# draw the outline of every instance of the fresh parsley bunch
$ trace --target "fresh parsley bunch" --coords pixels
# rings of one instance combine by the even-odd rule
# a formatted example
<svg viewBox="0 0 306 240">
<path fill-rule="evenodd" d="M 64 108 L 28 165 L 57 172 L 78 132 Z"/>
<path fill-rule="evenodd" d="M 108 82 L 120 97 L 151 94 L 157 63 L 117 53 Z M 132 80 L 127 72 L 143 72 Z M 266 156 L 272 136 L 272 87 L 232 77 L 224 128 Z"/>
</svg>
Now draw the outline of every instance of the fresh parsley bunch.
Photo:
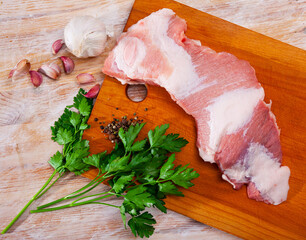
<svg viewBox="0 0 306 240">
<path fill-rule="evenodd" d="M 116 145 L 113 151 L 108 154 L 103 152 L 89 156 L 89 142 L 82 139 L 83 132 L 90 127 L 87 123 L 93 107 L 93 100 L 85 97 L 85 91 L 81 88 L 74 99 L 73 105 L 66 107 L 62 115 L 51 128 L 52 132 L 52 140 L 63 146 L 62 152 L 57 151 L 48 162 L 55 170 L 43 186 L 32 198 L 7 227 L 2 231 L 3 235 L 17 220 L 32 203 L 43 195 L 66 172 L 72 172 L 78 176 L 93 166 L 99 169 L 99 173 L 93 180 L 83 187 L 64 197 L 38 207 L 30 213 L 51 211 L 88 204 L 98 204 L 110 206 L 118 209 L 121 214 L 125 228 L 127 217 L 129 218 L 127 223 L 135 236 L 148 237 L 153 234 L 156 221 L 150 213 L 145 210 L 153 206 L 165 213 L 167 212 L 163 199 L 169 194 L 184 196 L 178 187 L 188 188 L 193 186 L 192 180 L 200 175 L 187 166 L 174 166 L 175 155 L 169 153 L 179 152 L 188 142 L 177 134 L 165 134 L 170 125 L 166 124 L 149 131 L 146 138 L 140 141 L 135 141 L 144 124 L 131 125 L 126 132 L 121 128 L 118 133 L 122 143 Z M 105 181 L 109 182 L 110 187 L 108 191 L 90 195 L 84 195 Z M 113 196 L 123 199 L 122 204 L 118 206 L 100 201 Z M 54 207 L 49 206 L 73 199 L 70 203 Z M 52 182 L 56 176 L 58 177 Z"/>
<path fill-rule="evenodd" d="M 33 202 L 39 198 L 48 190 L 52 187 L 52 186 L 65 172 L 69 171 L 78 175 L 88 170 L 90 166 L 81 160 L 89 155 L 89 142 L 86 140 L 82 140 L 83 131 L 91 126 L 86 123 L 91 113 L 93 106 L 93 100 L 85 97 L 86 92 L 81 88 L 75 98 L 73 105 L 66 107 L 64 112 L 51 128 L 52 132 L 52 140 L 63 146 L 62 152 L 58 151 L 51 158 L 49 162 L 51 166 L 55 169 L 49 178 L 39 191 L 38 191 L 18 214 L 1 233 L 3 234 L 7 232 L 11 226 L 15 223 L 24 212 Z M 58 177 L 52 182 L 56 175 Z M 70 109 L 76 110 L 74 112 Z"/>
<path fill-rule="evenodd" d="M 153 225 L 157 222 L 150 213 L 144 210 L 153 206 L 165 213 L 167 212 L 163 199 L 170 194 L 180 196 L 184 196 L 178 187 L 188 188 L 194 185 L 191 181 L 200 175 L 187 165 L 175 167 L 173 163 L 175 159 L 175 154 L 170 155 L 171 152 L 179 152 L 188 142 L 177 134 L 165 134 L 169 126 L 168 124 L 162 125 L 148 132 L 147 138 L 140 141 L 135 141 L 144 124 L 136 124 L 125 131 L 121 128 L 118 133 L 122 143 L 116 145 L 115 149 L 109 154 L 105 152 L 82 158 L 84 166 L 93 166 L 99 169 L 97 177 L 84 187 L 64 197 L 39 207 L 31 212 L 32 213 L 51 211 L 88 204 L 100 204 L 110 206 L 116 208 L 120 211 L 124 225 L 126 226 L 126 219 L 129 218 L 128 225 L 135 236 L 148 237 L 152 235 L 154 231 Z M 111 188 L 108 191 L 96 194 L 81 196 L 89 192 L 104 181 L 108 181 Z M 123 199 L 122 204 L 118 206 L 100 201 L 111 196 L 115 196 Z M 53 205 L 69 199 L 76 199 L 69 203 L 56 207 L 49 208 Z"/>
</svg>

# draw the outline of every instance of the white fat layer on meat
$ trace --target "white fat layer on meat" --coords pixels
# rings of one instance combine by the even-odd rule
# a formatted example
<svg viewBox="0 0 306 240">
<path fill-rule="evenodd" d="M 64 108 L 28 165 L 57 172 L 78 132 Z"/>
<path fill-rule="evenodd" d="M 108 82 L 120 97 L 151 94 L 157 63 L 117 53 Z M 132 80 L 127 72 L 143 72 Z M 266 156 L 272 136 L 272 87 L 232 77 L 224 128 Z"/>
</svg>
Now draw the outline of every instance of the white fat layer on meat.
<svg viewBox="0 0 306 240">
<path fill-rule="evenodd" d="M 201 46 L 201 44 L 200 40 L 198 40 L 192 39 L 192 40 L 196 45 Z"/>
<path fill-rule="evenodd" d="M 144 59 L 146 55 L 146 48 L 143 42 L 139 39 L 135 37 L 125 37 L 120 40 L 117 46 L 114 50 L 114 54 L 116 58 L 115 62 L 116 62 L 118 69 L 124 71 L 127 76 L 131 78 L 136 74 L 141 71 L 144 71 L 139 66 Z"/>
<path fill-rule="evenodd" d="M 236 188 L 235 184 L 231 182 L 229 178 L 224 174 L 222 174 L 222 179 L 228 182 L 232 185 L 235 190 Z"/>
<path fill-rule="evenodd" d="M 256 143 L 252 143 L 249 147 L 245 156 L 243 160 L 241 160 L 231 168 L 225 170 L 223 179 L 230 182 L 229 178 L 230 179 L 235 179 L 235 182 L 244 183 L 249 182 L 253 182 L 255 186 L 260 193 L 261 197 L 266 200 L 272 204 L 277 205 L 286 200 L 289 187 L 288 180 L 289 182 L 290 171 L 287 166 L 282 166 L 278 159 L 273 158 L 273 155 L 263 145 Z"/>
<path fill-rule="evenodd" d="M 205 149 L 205 151 L 199 147 L 198 150 L 199 148 L 199 154 L 202 159 L 207 162 L 214 163 L 215 163 L 214 157 L 214 153 L 216 152 L 210 151 L 208 150 L 210 149 Z"/>
<path fill-rule="evenodd" d="M 234 133 L 241 128 L 251 120 L 253 113 L 254 109 L 260 100 L 263 100 L 264 96 L 264 90 L 261 88 L 242 88 L 227 92 L 216 98 L 212 102 L 206 109 L 210 112 L 210 119 L 208 123 L 210 128 L 209 144 L 208 145 L 209 150 L 210 151 L 206 150 L 205 157 L 203 157 L 204 161 L 214 162 L 214 155 L 217 150 L 222 136 Z"/>
<path fill-rule="evenodd" d="M 216 83 L 206 84 L 200 84 L 205 80 L 205 76 L 201 77 L 201 78 L 197 75 L 195 67 L 192 62 L 191 56 L 187 53 L 183 47 L 176 44 L 174 40 L 167 35 L 167 33 L 169 26 L 169 21 L 175 13 L 169 9 L 163 9 L 154 13 L 140 21 L 129 30 L 133 30 L 138 24 L 145 23 L 145 29 L 147 29 L 153 44 L 158 46 L 172 68 L 172 72 L 170 76 L 161 74 L 158 79 L 155 79 L 157 84 L 163 87 L 177 99 L 183 99 L 189 95 L 215 84 Z M 115 55 L 115 60 L 119 69 L 123 71 L 128 77 L 132 79 L 137 75 L 143 75 L 146 71 L 141 64 L 146 55 L 146 46 L 142 41 L 134 37 L 125 37 L 120 40 L 114 51 Z M 130 52 L 130 57 L 125 57 L 128 52 Z M 196 44 L 200 45 L 199 40 Z"/>
</svg>

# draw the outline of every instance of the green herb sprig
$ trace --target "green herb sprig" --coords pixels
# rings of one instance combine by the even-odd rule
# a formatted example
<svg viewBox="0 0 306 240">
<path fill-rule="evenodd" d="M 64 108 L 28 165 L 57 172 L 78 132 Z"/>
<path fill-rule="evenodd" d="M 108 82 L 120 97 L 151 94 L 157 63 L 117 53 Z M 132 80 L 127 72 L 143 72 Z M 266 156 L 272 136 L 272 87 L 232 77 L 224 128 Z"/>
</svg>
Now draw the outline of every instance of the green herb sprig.
<svg viewBox="0 0 306 240">
<path fill-rule="evenodd" d="M 118 133 L 122 143 L 116 145 L 115 149 L 109 154 L 104 152 L 83 158 L 83 162 L 88 165 L 93 166 L 99 169 L 97 177 L 84 187 L 66 196 L 32 210 L 31 213 L 45 212 L 89 204 L 100 204 L 109 206 L 119 209 L 123 222 L 126 228 L 126 219 L 129 217 L 127 224 L 135 236 L 148 237 L 152 235 L 154 231 L 153 225 L 157 222 L 150 213 L 145 211 L 147 208 L 154 207 L 165 213 L 167 212 L 163 199 L 170 194 L 180 196 L 184 196 L 178 187 L 188 188 L 194 185 L 191 181 L 200 175 L 187 165 L 175 167 L 173 163 L 175 159 L 175 153 L 169 156 L 170 152 L 179 152 L 188 142 L 177 134 L 165 134 L 169 127 L 168 123 L 148 132 L 147 138 L 140 141 L 135 141 L 144 124 L 136 124 L 125 131 L 121 128 Z M 107 180 L 111 187 L 108 191 L 90 195 L 83 196 L 101 183 Z M 123 200 L 120 206 L 107 203 L 100 201 L 113 196 L 115 196 Z M 56 204 L 70 199 L 75 199 L 71 202 L 57 207 L 49 207 Z"/>
<path fill-rule="evenodd" d="M 85 97 L 86 92 L 81 88 L 74 99 L 73 105 L 65 107 L 64 112 L 51 128 L 52 134 L 52 140 L 63 146 L 62 152 L 58 151 L 50 158 L 49 163 L 55 170 L 46 182 L 12 221 L 1 233 L 5 234 L 30 205 L 47 191 L 67 172 L 72 172 L 77 175 L 84 173 L 92 166 L 98 168 L 99 172 L 95 178 L 83 187 L 61 198 L 38 207 L 30 213 L 53 211 L 88 204 L 100 204 L 116 208 L 120 212 L 124 226 L 128 225 L 135 236 L 150 237 L 154 231 L 155 218 L 145 209 L 154 207 L 165 213 L 167 212 L 164 200 L 168 194 L 184 196 L 178 187 L 188 188 L 193 186 L 192 180 L 200 175 L 187 165 L 174 167 L 175 155 L 170 153 L 179 152 L 188 142 L 177 134 L 165 134 L 170 125 L 166 124 L 149 131 L 146 138 L 140 141 L 135 140 L 145 124 L 138 124 L 130 126 L 127 131 L 120 129 L 118 135 L 123 143 L 116 144 L 114 150 L 107 155 L 107 151 L 89 156 L 89 142 L 82 139 L 84 130 L 91 128 L 87 123 L 93 107 L 93 100 Z M 93 194 L 89 192 L 105 181 L 109 182 L 110 187 L 108 191 Z M 121 198 L 123 203 L 119 206 L 101 201 L 114 196 Z M 70 199 L 72 201 L 59 206 L 50 207 Z"/>
<path fill-rule="evenodd" d="M 54 171 L 43 186 L 41 188 L 30 200 L 11 222 L 7 226 L 1 233 L 2 234 L 6 233 L 10 228 L 33 202 L 38 199 L 45 193 L 62 177 L 65 172 L 69 171 L 79 175 L 88 170 L 90 166 L 81 160 L 89 155 L 89 142 L 86 140 L 82 140 L 84 130 L 90 127 L 87 123 L 87 121 L 91 113 L 93 106 L 93 100 L 85 97 L 86 92 L 81 88 L 74 99 L 73 105 L 66 107 L 64 112 L 51 128 L 52 134 L 52 140 L 63 146 L 62 152 L 58 151 L 53 155 L 49 161 L 49 163 L 54 169 Z M 76 110 L 72 112 L 71 107 Z M 56 176 L 56 180 L 52 181 Z"/>
</svg>

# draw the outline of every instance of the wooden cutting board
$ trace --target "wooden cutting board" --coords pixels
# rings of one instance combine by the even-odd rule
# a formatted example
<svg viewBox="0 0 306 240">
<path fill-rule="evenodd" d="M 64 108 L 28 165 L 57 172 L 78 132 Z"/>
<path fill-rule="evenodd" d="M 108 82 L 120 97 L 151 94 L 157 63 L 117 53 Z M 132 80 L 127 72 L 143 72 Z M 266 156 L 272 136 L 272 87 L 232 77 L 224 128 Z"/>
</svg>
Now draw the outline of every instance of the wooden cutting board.
<svg viewBox="0 0 306 240">
<path fill-rule="evenodd" d="M 303 177 L 306 170 L 305 164 L 306 130 L 306 52 L 302 50 L 194 9 L 170 0 L 136 0 L 127 23 L 125 30 L 132 25 L 152 12 L 165 7 L 170 8 L 187 21 L 188 27 L 186 35 L 190 38 L 197 39 L 214 50 L 230 52 L 240 58 L 249 61 L 255 69 L 259 81 L 265 89 L 267 103 L 272 100 L 272 111 L 276 116 L 278 125 L 281 130 L 281 140 L 283 152 L 283 163 L 291 168 L 290 187 L 287 201 L 277 206 L 270 205 L 252 200 L 247 198 L 245 187 L 238 191 L 233 190 L 230 184 L 221 179 L 221 175 L 216 166 L 205 162 L 199 157 L 196 145 L 196 132 L 195 123 L 192 117 L 187 115 L 170 97 L 164 89 L 154 86 L 148 86 L 148 97 L 138 104 L 131 101 L 126 97 L 126 88 L 113 78 L 106 77 L 99 94 L 89 121 L 93 127 L 85 133 L 85 137 L 91 141 L 91 152 L 95 153 L 106 149 L 111 151 L 112 145 L 100 128 L 100 122 L 108 122 L 126 115 L 130 118 L 134 117 L 134 112 L 147 123 L 144 128 L 144 133 L 156 126 L 165 123 L 170 123 L 169 133 L 179 133 L 190 142 L 177 156 L 176 164 L 185 164 L 190 163 L 201 176 L 194 181 L 195 186 L 187 190 L 183 190 L 185 198 L 170 196 L 165 200 L 168 208 L 201 222 L 247 239 L 306 239 L 306 216 L 304 208 L 306 203 L 306 197 L 305 182 Z M 92 179 L 96 173 L 94 169 L 83 175 Z"/>
</svg>

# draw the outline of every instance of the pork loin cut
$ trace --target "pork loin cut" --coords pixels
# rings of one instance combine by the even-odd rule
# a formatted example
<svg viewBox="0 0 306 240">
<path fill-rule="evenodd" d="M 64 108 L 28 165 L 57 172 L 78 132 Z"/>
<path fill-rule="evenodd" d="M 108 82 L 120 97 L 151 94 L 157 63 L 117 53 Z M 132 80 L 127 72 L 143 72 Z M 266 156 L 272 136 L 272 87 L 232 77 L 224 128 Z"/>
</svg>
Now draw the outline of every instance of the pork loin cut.
<svg viewBox="0 0 306 240">
<path fill-rule="evenodd" d="M 202 46 L 200 42 L 186 37 L 185 32 L 187 28 L 186 22 L 169 9 L 162 9 L 141 20 L 121 35 L 116 46 L 105 61 L 103 69 L 103 73 L 117 78 L 122 84 L 145 83 L 158 85 L 164 87 L 175 101 L 189 114 L 195 118 L 197 125 L 197 145 L 200 155 L 204 161 L 218 164 L 224 179 L 232 184 L 235 189 L 239 189 L 242 185 L 247 184 L 248 197 L 276 205 L 286 200 L 289 188 L 288 181 L 290 173 L 289 167 L 281 166 L 282 155 L 279 137 L 279 131 L 273 114 L 270 110 L 270 105 L 264 104 L 264 90 L 258 82 L 254 70 L 248 62 L 238 59 L 233 55 L 225 52 L 217 53 L 208 47 Z"/>
</svg>

